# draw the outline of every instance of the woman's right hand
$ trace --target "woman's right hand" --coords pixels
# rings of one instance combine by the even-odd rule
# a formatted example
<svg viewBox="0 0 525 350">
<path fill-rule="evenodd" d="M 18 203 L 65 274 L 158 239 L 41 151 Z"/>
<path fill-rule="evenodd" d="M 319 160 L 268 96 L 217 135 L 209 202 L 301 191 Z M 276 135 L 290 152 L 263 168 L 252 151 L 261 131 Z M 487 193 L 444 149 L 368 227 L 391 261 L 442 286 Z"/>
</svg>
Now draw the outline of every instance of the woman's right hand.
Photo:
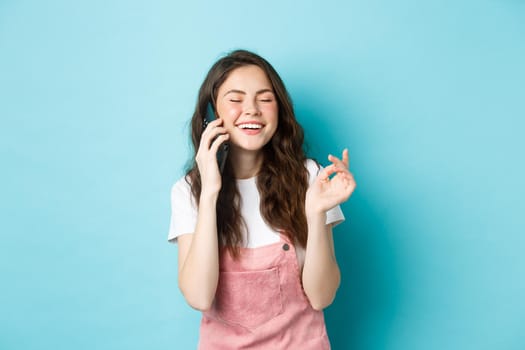
<svg viewBox="0 0 525 350">
<path fill-rule="evenodd" d="M 226 129 L 222 127 L 223 119 L 216 119 L 208 124 L 201 137 L 199 148 L 196 155 L 196 161 L 199 171 L 201 179 L 201 193 L 216 194 L 220 191 L 222 182 L 217 160 L 217 152 L 220 145 L 229 139 L 229 134 L 226 133 Z"/>
<path fill-rule="evenodd" d="M 219 146 L 229 138 L 222 120 L 216 119 L 208 124 L 202 134 L 195 159 L 200 174 L 201 188 L 196 223 L 194 232 L 179 236 L 178 241 L 179 252 L 178 256 L 179 274 L 179 287 L 189 305 L 198 310 L 206 311 L 211 308 L 217 288 L 219 276 L 219 243 L 217 231 L 217 220 L 216 205 L 222 184 L 221 176 L 217 159 L 217 153 Z"/>
</svg>

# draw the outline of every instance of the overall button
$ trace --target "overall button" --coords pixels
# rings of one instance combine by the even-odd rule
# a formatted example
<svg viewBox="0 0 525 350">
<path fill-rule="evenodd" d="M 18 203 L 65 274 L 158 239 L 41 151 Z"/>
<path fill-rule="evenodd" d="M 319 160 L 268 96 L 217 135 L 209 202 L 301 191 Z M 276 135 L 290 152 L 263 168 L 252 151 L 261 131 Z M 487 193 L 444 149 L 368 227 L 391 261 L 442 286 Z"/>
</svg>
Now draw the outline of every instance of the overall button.
<svg viewBox="0 0 525 350">
<path fill-rule="evenodd" d="M 282 247 L 282 248 L 284 251 L 288 251 L 290 248 L 290 247 L 286 242 Z"/>
</svg>

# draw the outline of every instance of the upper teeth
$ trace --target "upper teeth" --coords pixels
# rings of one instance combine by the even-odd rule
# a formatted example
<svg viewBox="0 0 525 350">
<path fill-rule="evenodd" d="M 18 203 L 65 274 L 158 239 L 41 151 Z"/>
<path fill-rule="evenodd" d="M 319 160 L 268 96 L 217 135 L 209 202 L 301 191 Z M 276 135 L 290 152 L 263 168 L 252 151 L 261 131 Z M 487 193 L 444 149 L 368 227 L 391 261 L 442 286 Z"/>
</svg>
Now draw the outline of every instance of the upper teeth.
<svg viewBox="0 0 525 350">
<path fill-rule="evenodd" d="M 249 123 L 247 124 L 241 124 L 240 123 L 239 128 L 246 129 L 259 129 L 263 127 L 259 124 L 253 124 Z"/>
</svg>

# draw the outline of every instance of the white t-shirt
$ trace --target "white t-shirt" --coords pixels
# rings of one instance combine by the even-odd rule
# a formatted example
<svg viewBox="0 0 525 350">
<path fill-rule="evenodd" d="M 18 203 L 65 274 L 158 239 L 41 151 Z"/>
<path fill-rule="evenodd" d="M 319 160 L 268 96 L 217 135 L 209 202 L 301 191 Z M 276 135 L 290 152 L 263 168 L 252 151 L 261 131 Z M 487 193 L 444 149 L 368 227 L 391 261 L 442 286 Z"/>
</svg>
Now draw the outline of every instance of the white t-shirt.
<svg viewBox="0 0 525 350">
<path fill-rule="evenodd" d="M 236 180 L 242 200 L 240 202 L 240 206 L 241 214 L 246 225 L 246 229 L 242 228 L 244 246 L 250 248 L 254 248 L 278 242 L 280 239 L 279 233 L 268 226 L 262 217 L 259 208 L 260 197 L 256 184 L 256 177 L 251 178 Z M 184 176 L 173 185 L 171 192 L 171 217 L 168 238 L 171 243 L 176 243 L 177 237 L 183 234 L 194 233 L 197 219 L 197 209 L 195 201 L 192 195 L 190 186 L 186 181 Z M 340 207 L 337 206 L 326 212 L 326 224 L 336 225 L 345 219 Z M 310 159 L 305 163 L 309 173 L 309 183 L 312 183 L 320 170 L 316 162 Z"/>
</svg>

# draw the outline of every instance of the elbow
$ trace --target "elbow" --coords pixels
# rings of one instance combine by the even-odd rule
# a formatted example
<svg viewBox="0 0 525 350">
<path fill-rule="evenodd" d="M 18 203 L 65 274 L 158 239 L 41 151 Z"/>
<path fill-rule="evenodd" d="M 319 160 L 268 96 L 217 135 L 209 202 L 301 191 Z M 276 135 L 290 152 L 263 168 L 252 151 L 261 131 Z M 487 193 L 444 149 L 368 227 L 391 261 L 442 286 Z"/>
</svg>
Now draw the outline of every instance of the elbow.
<svg viewBox="0 0 525 350">
<path fill-rule="evenodd" d="M 337 264 L 334 264 L 332 269 L 316 271 L 306 270 L 306 262 L 302 277 L 303 290 L 312 308 L 317 311 L 321 311 L 331 305 L 335 299 L 337 291 L 339 288 L 341 281 L 341 276 Z"/>
<path fill-rule="evenodd" d="M 186 299 L 189 306 L 190 306 L 194 309 L 203 312 L 205 312 L 210 310 L 213 303 L 206 300 L 192 300 Z"/>
<path fill-rule="evenodd" d="M 316 311 L 321 311 L 323 310 L 331 304 L 332 303 L 311 303 L 312 308 Z"/>
<path fill-rule="evenodd" d="M 313 309 L 317 311 L 321 311 L 331 305 L 335 299 L 336 295 L 339 285 L 340 280 L 338 279 L 336 284 L 334 286 L 326 288 L 326 285 L 321 286 L 317 286 L 317 288 L 304 288 L 304 291 L 310 304 Z"/>
<path fill-rule="evenodd" d="M 203 312 L 209 311 L 213 304 L 214 298 L 203 294 L 188 293 L 181 289 L 181 291 L 188 305 L 194 309 Z"/>
<path fill-rule="evenodd" d="M 313 298 L 308 298 L 311 306 L 314 310 L 318 311 L 322 311 L 323 310 L 332 304 L 335 298 L 335 292 L 333 295 L 329 296 Z"/>
<path fill-rule="evenodd" d="M 185 283 L 179 279 L 179 288 L 184 298 L 189 306 L 196 310 L 204 312 L 210 310 L 213 304 L 215 296 L 215 289 L 209 288 L 197 287 L 196 285 Z"/>
<path fill-rule="evenodd" d="M 196 281 L 191 278 L 186 278 L 181 274 L 179 277 L 178 285 L 182 295 L 189 306 L 196 310 L 204 312 L 209 311 L 212 307 L 214 302 L 217 285 L 217 281 Z"/>
</svg>

